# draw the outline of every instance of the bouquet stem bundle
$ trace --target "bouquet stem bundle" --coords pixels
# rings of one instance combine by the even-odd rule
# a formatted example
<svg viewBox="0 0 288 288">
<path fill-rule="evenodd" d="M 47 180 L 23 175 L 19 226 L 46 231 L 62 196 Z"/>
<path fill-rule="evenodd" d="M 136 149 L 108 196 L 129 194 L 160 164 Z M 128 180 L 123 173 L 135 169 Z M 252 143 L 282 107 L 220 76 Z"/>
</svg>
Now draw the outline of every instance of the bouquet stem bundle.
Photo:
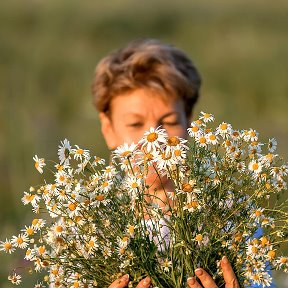
<svg viewBox="0 0 288 288">
<path fill-rule="evenodd" d="M 137 144 L 125 144 L 114 150 L 112 162 L 107 165 L 103 159 L 91 156 L 90 152 L 77 146 L 72 147 L 66 138 L 58 148 L 59 162 L 50 170 L 56 181 L 31 188 L 21 199 L 24 204 L 31 204 L 34 212 L 39 215 L 17 235 L 0 243 L 1 250 L 11 254 L 16 248 L 25 249 L 25 259 L 32 262 L 34 271 L 48 271 L 44 281 L 37 283 L 35 287 L 108 287 L 112 281 L 127 273 L 134 284 L 146 276 L 150 277 L 154 287 L 186 288 L 187 277 L 193 276 L 196 268 L 201 267 L 211 274 L 219 288 L 225 285 L 219 263 L 223 256 L 227 256 L 232 265 L 241 287 L 245 287 L 254 284 L 269 286 L 272 281 L 269 271 L 273 269 L 288 271 L 288 257 L 282 254 L 281 245 L 287 242 L 287 202 L 282 196 L 287 190 L 286 178 L 288 167 L 275 152 L 277 141 L 271 138 L 267 143 L 258 142 L 258 132 L 252 129 L 239 131 L 232 128 L 231 124 L 223 122 L 214 129 L 209 126 L 215 120 L 213 115 L 202 112 L 199 119 L 193 122 L 188 130 L 189 142 L 176 136 L 168 136 L 164 130 L 151 128 Z M 41 174 L 46 164 L 45 159 L 34 156 L 35 167 Z M 13 273 L 9 276 L 12 283 L 18 284 L 22 281 L 20 275 Z"/>
</svg>

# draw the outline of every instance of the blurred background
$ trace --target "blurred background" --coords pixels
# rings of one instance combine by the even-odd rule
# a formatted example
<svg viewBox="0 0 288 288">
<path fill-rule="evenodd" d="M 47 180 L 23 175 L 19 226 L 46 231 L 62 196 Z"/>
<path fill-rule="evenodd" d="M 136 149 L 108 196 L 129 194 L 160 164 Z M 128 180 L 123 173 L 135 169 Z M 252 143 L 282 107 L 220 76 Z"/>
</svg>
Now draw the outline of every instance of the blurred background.
<svg viewBox="0 0 288 288">
<path fill-rule="evenodd" d="M 152 37 L 174 45 L 182 49 L 193 59 L 203 78 L 202 98 L 196 108 L 195 115 L 203 110 L 214 114 L 219 122 L 225 120 L 229 122 L 236 128 L 253 128 L 259 131 L 262 141 L 274 136 L 278 141 L 278 151 L 287 161 L 288 131 L 288 1 L 238 0 L 231 1 L 227 0 L 182 0 L 176 1 L 154 0 L 139 1 L 133 0 L 82 1 L 70 0 L 0 0 L 0 200 L 0 239 L 9 238 L 31 221 L 30 209 L 20 204 L 23 191 L 29 189 L 30 185 L 41 183 L 42 179 L 34 168 L 32 157 L 36 154 L 47 159 L 56 159 L 57 146 L 64 137 L 102 157 L 108 157 L 108 151 L 100 134 L 98 116 L 92 105 L 90 89 L 95 67 L 98 61 L 108 53 L 125 45 L 130 41 L 142 37 Z M 22 266 L 17 257 L 7 257 L 1 252 L 0 257 L 0 287 L 12 287 L 6 280 L 11 267 Z M 275 276 L 277 287 L 288 287 L 288 281 L 284 274 L 278 272 Z M 32 287 L 33 281 L 29 281 L 21 287 Z"/>
</svg>

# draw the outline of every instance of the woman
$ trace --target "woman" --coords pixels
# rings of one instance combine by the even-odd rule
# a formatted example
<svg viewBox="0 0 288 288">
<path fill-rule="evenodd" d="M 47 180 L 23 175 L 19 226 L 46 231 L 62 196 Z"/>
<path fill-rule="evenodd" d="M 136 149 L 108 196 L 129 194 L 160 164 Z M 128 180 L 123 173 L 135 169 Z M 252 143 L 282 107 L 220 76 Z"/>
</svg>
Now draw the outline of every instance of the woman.
<svg viewBox="0 0 288 288">
<path fill-rule="evenodd" d="M 102 132 L 109 149 L 113 149 L 124 143 L 138 142 L 145 132 L 151 128 L 161 126 L 167 130 L 168 136 L 177 136 L 185 138 L 192 114 L 192 110 L 198 98 L 201 81 L 199 74 L 191 60 L 180 50 L 174 47 L 163 44 L 155 40 L 150 39 L 133 42 L 123 49 L 109 55 L 100 62 L 96 68 L 95 76 L 92 89 L 94 98 L 94 104 L 99 112 Z M 164 191 L 172 188 L 171 184 L 168 179 L 159 179 L 151 173 L 146 181 L 159 200 L 160 205 L 166 202 Z M 197 288 L 201 287 L 208 288 L 215 288 L 216 284 L 206 271 L 200 268 L 195 271 L 199 281 L 192 277 L 188 279 L 188 286 Z M 239 287 L 236 277 L 226 257 L 224 257 L 221 262 L 226 288 L 234 288 Z M 126 275 L 111 284 L 109 288 L 119 288 L 128 286 L 129 277 Z M 150 286 L 150 279 L 147 277 L 138 284 L 136 288 L 145 288 Z"/>
</svg>

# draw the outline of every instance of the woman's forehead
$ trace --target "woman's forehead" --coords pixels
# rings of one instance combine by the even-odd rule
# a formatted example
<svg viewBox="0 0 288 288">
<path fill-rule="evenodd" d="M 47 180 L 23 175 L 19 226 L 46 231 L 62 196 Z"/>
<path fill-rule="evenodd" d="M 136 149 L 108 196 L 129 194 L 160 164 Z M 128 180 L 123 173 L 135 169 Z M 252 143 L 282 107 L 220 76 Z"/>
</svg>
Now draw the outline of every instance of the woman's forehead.
<svg viewBox="0 0 288 288">
<path fill-rule="evenodd" d="M 128 114 L 132 116 L 139 116 L 144 115 L 148 113 L 155 113 L 164 115 L 169 114 L 176 113 L 180 113 L 184 112 L 184 107 L 182 101 L 173 97 L 168 96 L 164 97 L 162 93 L 152 92 L 148 90 L 142 89 L 138 89 L 129 93 L 121 94 L 112 99 L 111 103 L 111 107 L 112 113 Z"/>
</svg>

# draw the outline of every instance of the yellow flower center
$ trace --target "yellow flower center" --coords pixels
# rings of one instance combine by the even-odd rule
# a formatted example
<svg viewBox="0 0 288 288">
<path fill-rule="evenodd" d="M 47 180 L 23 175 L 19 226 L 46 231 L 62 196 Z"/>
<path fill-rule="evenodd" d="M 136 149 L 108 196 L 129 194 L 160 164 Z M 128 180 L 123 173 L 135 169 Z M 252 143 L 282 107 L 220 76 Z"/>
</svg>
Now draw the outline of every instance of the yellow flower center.
<svg viewBox="0 0 288 288">
<path fill-rule="evenodd" d="M 126 236 L 122 238 L 122 242 L 127 242 L 129 238 Z"/>
<path fill-rule="evenodd" d="M 182 153 L 181 150 L 178 149 L 174 151 L 174 155 L 177 157 L 180 157 Z"/>
<path fill-rule="evenodd" d="M 205 144 L 206 142 L 206 138 L 205 137 L 201 137 L 200 136 L 199 141 L 201 144 Z"/>
<path fill-rule="evenodd" d="M 197 234 L 195 238 L 195 240 L 199 242 L 203 240 L 203 236 L 201 234 Z"/>
<path fill-rule="evenodd" d="M 252 253 L 256 254 L 258 252 L 258 248 L 254 246 L 253 246 L 251 250 L 252 252 Z"/>
<path fill-rule="evenodd" d="M 220 129 L 224 131 L 227 130 L 228 126 L 226 123 L 222 123 L 220 126 Z"/>
<path fill-rule="evenodd" d="M 210 134 L 212 135 L 209 135 L 209 139 L 212 141 L 216 140 L 216 136 L 214 134 Z"/>
<path fill-rule="evenodd" d="M 11 249 L 12 248 L 12 244 L 10 243 L 5 243 L 4 245 L 4 249 L 7 251 Z"/>
<path fill-rule="evenodd" d="M 171 136 L 173 137 L 169 137 L 167 141 L 167 144 L 170 146 L 177 146 L 180 142 L 179 138 L 175 136 Z"/>
<path fill-rule="evenodd" d="M 154 132 L 152 132 L 148 134 L 147 137 L 148 142 L 153 142 L 157 140 L 158 136 L 158 134 Z"/>
<path fill-rule="evenodd" d="M 269 250 L 267 254 L 269 258 L 275 258 L 276 254 L 275 250 L 270 250 L 270 252 Z"/>
<path fill-rule="evenodd" d="M 23 244 L 24 241 L 23 238 L 19 237 L 18 239 L 17 237 L 17 242 L 19 245 Z"/>
<path fill-rule="evenodd" d="M 137 188 L 138 186 L 139 185 L 135 182 L 133 182 L 131 186 L 133 188 Z"/>
<path fill-rule="evenodd" d="M 252 168 L 252 170 L 256 171 L 259 167 L 260 166 L 256 163 L 253 163 Z"/>
<path fill-rule="evenodd" d="M 34 226 L 36 226 L 38 224 L 39 220 L 40 219 L 33 219 L 32 224 Z"/>
<path fill-rule="evenodd" d="M 26 233 L 30 236 L 34 234 L 34 230 L 31 228 L 27 228 L 26 231 Z"/>
<path fill-rule="evenodd" d="M 103 184 L 102 182 L 102 187 L 104 187 L 104 188 L 108 186 L 110 184 L 108 182 L 104 182 Z"/>
<path fill-rule="evenodd" d="M 191 184 L 187 183 L 183 183 L 182 186 L 182 190 L 185 192 L 192 192 L 193 190 L 193 188 Z"/>
<path fill-rule="evenodd" d="M 126 157 L 131 154 L 131 151 L 127 151 L 129 150 L 122 152 L 121 155 L 122 157 Z"/>
<path fill-rule="evenodd" d="M 262 213 L 260 210 L 256 210 L 255 212 L 255 216 L 258 217 L 259 217 L 263 214 Z"/>
<path fill-rule="evenodd" d="M 40 246 L 38 249 L 39 254 L 44 254 L 46 250 L 45 247 L 46 246 Z"/>
<path fill-rule="evenodd" d="M 76 203 L 70 203 L 68 206 L 68 207 L 70 211 L 74 211 L 76 209 L 77 205 Z"/>
<path fill-rule="evenodd" d="M 94 198 L 98 201 L 103 201 L 105 198 L 105 196 L 103 195 L 98 195 Z"/>
<path fill-rule="evenodd" d="M 55 228 L 56 232 L 61 233 L 63 230 L 62 226 L 56 226 Z"/>
<path fill-rule="evenodd" d="M 85 154 L 84 153 L 84 150 L 82 149 L 78 149 L 76 152 L 76 154 L 81 155 Z"/>
<path fill-rule="evenodd" d="M 196 201 L 190 201 L 192 202 L 188 203 L 188 208 L 197 208 L 198 206 L 198 202 Z"/>
<path fill-rule="evenodd" d="M 199 131 L 199 127 L 195 126 L 194 126 L 190 129 L 194 132 L 198 132 Z"/>
<path fill-rule="evenodd" d="M 129 226 L 128 230 L 130 234 L 133 234 L 134 233 L 135 227 L 133 226 Z"/>
<path fill-rule="evenodd" d="M 95 243 L 93 240 L 90 240 L 88 244 L 90 247 L 94 247 Z"/>
</svg>

